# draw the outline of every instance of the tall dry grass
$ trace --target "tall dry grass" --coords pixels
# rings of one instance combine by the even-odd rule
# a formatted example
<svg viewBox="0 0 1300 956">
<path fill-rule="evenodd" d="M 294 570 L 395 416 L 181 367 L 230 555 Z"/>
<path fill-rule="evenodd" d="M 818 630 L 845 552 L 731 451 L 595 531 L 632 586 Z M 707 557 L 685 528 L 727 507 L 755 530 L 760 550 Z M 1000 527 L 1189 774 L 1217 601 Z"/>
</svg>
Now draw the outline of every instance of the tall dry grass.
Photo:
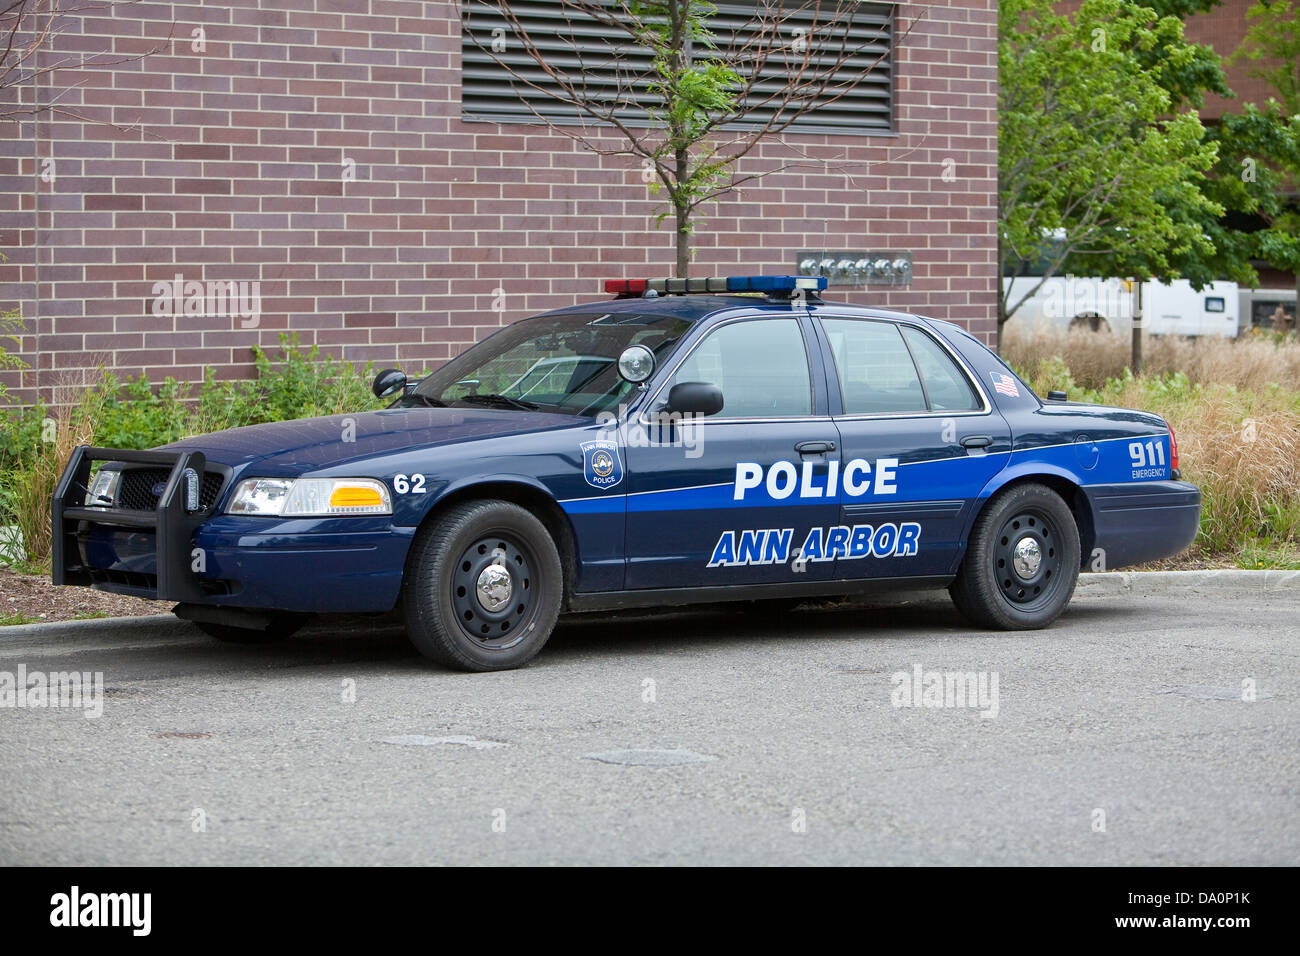
<svg viewBox="0 0 1300 956">
<path fill-rule="evenodd" d="M 1262 339 L 1224 340 L 1146 339 L 1144 373 L 1135 378 L 1128 371 L 1129 343 L 1114 335 L 1083 332 L 1041 332 L 1029 335 L 1017 331 L 1004 335 L 1003 354 L 1040 395 L 1053 388 L 1063 388 L 1075 399 L 1142 409 L 1162 415 L 1176 431 L 1183 475 L 1202 489 L 1203 507 L 1198 549 L 1213 554 L 1235 553 L 1260 545 L 1290 552 L 1300 543 L 1300 342 Z"/>
<path fill-rule="evenodd" d="M 90 387 L 86 376 L 67 376 L 54 386 L 47 427 L 43 427 L 40 444 L 27 466 L 5 474 L 3 480 L 14 522 L 21 536 L 28 564 L 39 565 L 49 560 L 51 552 L 51 499 L 55 486 L 75 447 L 82 444 L 94 445 L 95 425 L 99 418 L 97 410 L 103 403 L 103 397 Z"/>
<path fill-rule="evenodd" d="M 1268 383 L 1277 383 L 1285 389 L 1300 389 L 1300 341 L 1247 334 L 1239 339 L 1146 336 L 1143 345 L 1143 373 L 1150 376 L 1181 372 L 1192 384 L 1225 385 L 1255 390 Z M 1109 332 L 1068 331 L 1011 325 L 1003 330 L 1002 357 L 1017 368 L 1036 369 L 1041 359 L 1055 356 L 1064 357 L 1077 384 L 1094 390 L 1103 387 L 1108 379 L 1121 377 L 1131 363 L 1131 342 L 1129 337 Z"/>
</svg>

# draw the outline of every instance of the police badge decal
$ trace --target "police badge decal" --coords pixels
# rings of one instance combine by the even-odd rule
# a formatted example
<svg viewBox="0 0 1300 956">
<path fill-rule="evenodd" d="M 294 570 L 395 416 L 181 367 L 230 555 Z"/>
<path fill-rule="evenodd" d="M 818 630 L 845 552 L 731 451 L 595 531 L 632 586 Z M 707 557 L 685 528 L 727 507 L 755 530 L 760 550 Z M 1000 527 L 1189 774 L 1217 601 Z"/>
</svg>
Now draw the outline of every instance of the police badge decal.
<svg viewBox="0 0 1300 956">
<path fill-rule="evenodd" d="M 603 490 L 616 486 L 623 480 L 623 469 L 617 443 L 610 441 L 593 440 L 579 444 L 584 457 L 584 476 L 587 482 L 594 487 Z"/>
</svg>

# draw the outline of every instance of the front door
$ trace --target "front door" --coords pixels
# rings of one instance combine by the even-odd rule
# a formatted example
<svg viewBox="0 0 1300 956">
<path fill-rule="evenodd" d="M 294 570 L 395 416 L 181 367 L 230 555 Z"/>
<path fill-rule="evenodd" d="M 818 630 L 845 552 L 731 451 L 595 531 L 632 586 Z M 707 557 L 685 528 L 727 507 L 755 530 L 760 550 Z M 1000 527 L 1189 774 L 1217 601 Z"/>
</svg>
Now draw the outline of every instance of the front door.
<svg viewBox="0 0 1300 956">
<path fill-rule="evenodd" d="M 828 483 L 839 432 L 826 413 L 823 389 L 814 389 L 814 371 L 804 333 L 812 329 L 793 314 L 726 320 L 710 330 L 692 347 L 650 403 L 651 414 L 677 382 L 709 382 L 721 388 L 725 406 L 715 416 L 672 427 L 643 424 L 650 440 L 639 442 L 635 429 L 628 437 L 627 585 L 628 589 L 708 587 L 830 579 L 834 562 L 801 562 L 798 553 L 811 530 L 835 521 L 839 507 L 838 493 Z"/>
</svg>

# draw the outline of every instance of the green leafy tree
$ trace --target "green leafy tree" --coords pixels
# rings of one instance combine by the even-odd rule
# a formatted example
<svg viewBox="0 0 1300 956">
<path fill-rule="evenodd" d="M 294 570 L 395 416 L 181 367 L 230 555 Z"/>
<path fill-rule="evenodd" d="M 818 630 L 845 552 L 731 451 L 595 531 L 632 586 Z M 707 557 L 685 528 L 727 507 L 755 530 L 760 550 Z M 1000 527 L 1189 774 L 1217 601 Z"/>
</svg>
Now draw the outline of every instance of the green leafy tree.
<svg viewBox="0 0 1300 956">
<path fill-rule="evenodd" d="M 1051 0 L 1003 0 L 999 5 L 999 259 L 1002 275 L 1013 275 L 1031 261 L 1043 265 L 1041 280 L 1014 300 L 999 282 L 999 329 L 1045 281 L 1066 270 L 1105 277 L 1173 278 L 1178 275 L 1178 261 L 1192 252 L 1209 257 L 1215 249 L 1201 227 L 1205 218 L 1221 216 L 1223 208 L 1204 194 L 1205 174 L 1218 155 L 1191 106 L 1197 86 L 1214 77 L 1204 48 L 1184 42 L 1180 18 L 1120 0 L 1085 0 L 1072 17 L 1056 13 Z"/>
<path fill-rule="evenodd" d="M 810 112 L 830 105 L 871 77 L 875 65 L 888 55 L 887 27 L 863 39 L 861 5 L 850 0 L 772 0 L 756 5 L 746 24 L 724 36 L 714 32 L 717 8 L 706 0 L 558 0 L 556 21 L 543 32 L 523 22 L 507 0 L 469 0 L 466 23 L 471 38 L 509 76 L 535 120 L 599 155 L 633 157 L 652 191 L 664 195 L 666 210 L 657 218 L 674 222 L 677 276 L 688 275 L 697 211 L 738 187 L 806 159 L 741 174 L 734 167 L 762 141 L 782 132 Z M 566 104 L 583 125 L 568 124 L 531 105 L 538 95 Z M 590 39 L 593 22 L 616 40 L 611 44 Z M 486 34 L 499 22 L 507 35 L 489 39 Z"/>
<path fill-rule="evenodd" d="M 1248 32 L 1232 61 L 1249 63 L 1251 74 L 1265 81 L 1277 96 L 1259 109 L 1248 108 L 1241 116 L 1224 116 L 1223 140 L 1233 146 L 1235 166 L 1222 177 L 1225 184 L 1231 179 L 1240 180 L 1229 187 L 1243 195 L 1243 205 L 1265 223 L 1264 228 L 1249 234 L 1251 254 L 1279 269 L 1295 273 L 1298 302 L 1300 307 L 1300 186 L 1300 3 L 1295 0 L 1261 0 L 1247 10 Z"/>
</svg>

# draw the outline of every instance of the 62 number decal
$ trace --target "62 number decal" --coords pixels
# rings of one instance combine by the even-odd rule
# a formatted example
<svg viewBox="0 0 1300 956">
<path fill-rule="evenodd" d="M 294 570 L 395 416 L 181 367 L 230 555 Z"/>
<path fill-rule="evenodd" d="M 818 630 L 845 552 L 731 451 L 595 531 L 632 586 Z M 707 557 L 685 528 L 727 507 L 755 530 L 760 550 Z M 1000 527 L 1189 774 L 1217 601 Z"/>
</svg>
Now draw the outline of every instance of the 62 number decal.
<svg viewBox="0 0 1300 956">
<path fill-rule="evenodd" d="M 425 476 L 421 474 L 413 474 L 409 476 L 404 474 L 395 474 L 393 480 L 393 489 L 398 494 L 425 494 Z"/>
</svg>

